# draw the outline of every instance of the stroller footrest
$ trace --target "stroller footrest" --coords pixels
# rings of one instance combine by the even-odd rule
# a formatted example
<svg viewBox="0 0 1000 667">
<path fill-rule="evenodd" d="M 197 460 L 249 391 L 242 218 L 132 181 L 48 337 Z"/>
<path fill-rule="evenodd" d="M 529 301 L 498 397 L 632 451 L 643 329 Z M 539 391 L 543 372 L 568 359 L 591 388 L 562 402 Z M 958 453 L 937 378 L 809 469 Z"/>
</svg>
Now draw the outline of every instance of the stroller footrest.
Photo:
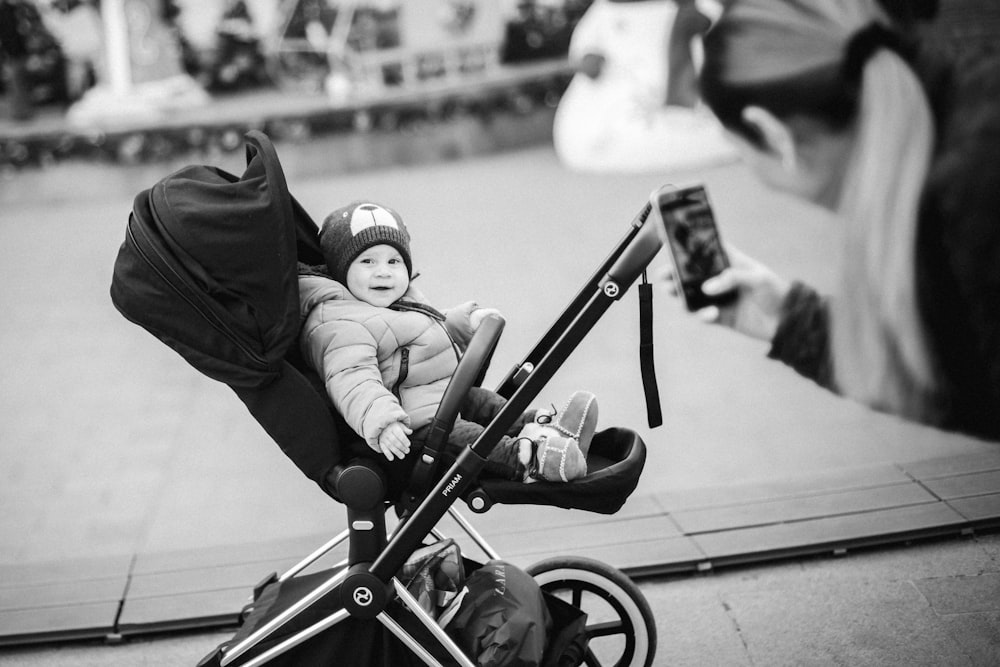
<svg viewBox="0 0 1000 667">
<path fill-rule="evenodd" d="M 635 488 L 644 465 L 646 456 L 645 444 L 635 432 L 622 428 L 610 428 L 595 434 L 588 455 L 588 475 L 568 483 L 558 483 L 541 481 L 528 484 L 506 480 L 487 478 L 480 479 L 478 491 L 483 495 L 485 504 L 525 504 L 550 505 L 571 509 L 579 509 L 605 514 L 613 514 L 619 510 Z M 477 509 L 470 505 L 474 511 L 486 511 Z"/>
</svg>

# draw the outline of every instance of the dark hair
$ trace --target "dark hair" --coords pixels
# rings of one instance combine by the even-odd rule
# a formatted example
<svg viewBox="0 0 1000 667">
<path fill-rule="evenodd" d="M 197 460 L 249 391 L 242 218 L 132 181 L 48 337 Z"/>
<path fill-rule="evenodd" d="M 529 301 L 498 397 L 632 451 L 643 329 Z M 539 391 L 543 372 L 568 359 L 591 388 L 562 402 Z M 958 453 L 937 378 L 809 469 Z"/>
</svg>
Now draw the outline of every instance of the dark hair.
<svg viewBox="0 0 1000 667">
<path fill-rule="evenodd" d="M 860 94 L 862 69 L 873 52 L 888 47 L 910 61 L 915 50 L 913 43 L 894 30 L 874 21 L 847 38 L 841 50 L 828 61 L 796 72 L 767 78 L 764 71 L 755 72 L 751 79 L 740 81 L 731 70 L 736 63 L 745 71 L 749 69 L 743 60 L 754 51 L 754 47 L 742 43 L 758 39 L 739 17 L 725 16 L 709 31 L 704 40 L 705 60 L 700 79 L 701 95 L 723 125 L 757 145 L 762 141 L 756 128 L 742 120 L 742 110 L 751 105 L 763 106 L 779 117 L 807 116 L 837 130 L 846 127 L 856 116 Z M 772 53 L 781 49 L 770 44 L 766 49 Z"/>
<path fill-rule="evenodd" d="M 858 99 L 858 86 L 844 86 L 840 78 L 839 66 L 822 67 L 796 75 L 773 80 L 741 84 L 725 82 L 708 64 L 718 62 L 706 60 L 701 79 L 701 93 L 704 100 L 724 126 L 759 146 L 762 139 L 756 127 L 745 122 L 742 117 L 742 110 L 750 105 L 764 106 L 779 117 L 786 118 L 798 115 L 808 116 L 823 121 L 832 129 L 840 129 L 847 126 L 856 114 Z"/>
</svg>

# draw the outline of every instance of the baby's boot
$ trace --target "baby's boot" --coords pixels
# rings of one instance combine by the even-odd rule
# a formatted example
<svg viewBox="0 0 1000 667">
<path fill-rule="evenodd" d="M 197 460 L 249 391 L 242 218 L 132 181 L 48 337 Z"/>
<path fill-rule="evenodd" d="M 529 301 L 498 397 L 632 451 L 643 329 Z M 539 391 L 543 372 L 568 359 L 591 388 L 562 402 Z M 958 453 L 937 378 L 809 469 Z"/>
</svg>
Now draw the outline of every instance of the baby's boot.
<svg viewBox="0 0 1000 667">
<path fill-rule="evenodd" d="M 534 422 L 526 424 L 518 436 L 521 460 L 527 467 L 526 481 L 543 480 L 554 482 L 567 482 L 583 477 L 587 474 L 586 458 L 597 425 L 598 408 L 595 396 L 591 392 L 579 391 L 571 396 L 562 410 L 555 412 L 538 412 Z"/>
</svg>

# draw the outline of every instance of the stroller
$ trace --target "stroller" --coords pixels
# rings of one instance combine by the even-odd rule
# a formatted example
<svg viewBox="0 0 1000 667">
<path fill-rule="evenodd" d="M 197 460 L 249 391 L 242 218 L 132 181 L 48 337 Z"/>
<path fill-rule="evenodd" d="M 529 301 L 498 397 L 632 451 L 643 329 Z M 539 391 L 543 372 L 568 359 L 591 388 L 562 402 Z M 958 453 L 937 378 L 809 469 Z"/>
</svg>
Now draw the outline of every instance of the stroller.
<svg viewBox="0 0 1000 667">
<path fill-rule="evenodd" d="M 588 453 L 588 475 L 571 483 L 523 483 L 479 477 L 489 453 L 604 313 L 631 286 L 661 247 L 659 236 L 645 222 L 649 207 L 638 213 L 624 238 L 524 359 L 509 372 L 497 390 L 508 402 L 475 442 L 452 461 L 441 455 L 465 393 L 481 382 L 503 329 L 503 320 L 490 316 L 476 332 L 448 387 L 425 442 L 414 444 L 413 453 L 400 462 L 378 459 L 333 409 L 320 379 L 303 364 L 298 352 L 298 264 L 322 264 L 316 225 L 289 192 L 274 146 L 261 131 L 246 134 L 247 168 L 241 177 L 201 164 L 183 168 L 136 196 L 112 278 L 111 297 L 119 312 L 170 346 L 202 373 L 230 386 L 293 464 L 347 509 L 348 527 L 283 574 L 271 573 L 255 586 L 247 606 L 233 616 L 242 622 L 234 636 L 203 659 L 200 665 L 462 665 L 487 664 L 602 665 L 652 665 L 657 637 L 651 610 L 638 588 L 621 572 L 599 561 L 580 557 L 550 558 L 524 569 L 539 589 L 548 623 L 540 659 L 531 663 L 517 657 L 517 638 L 505 638 L 513 653 L 507 662 L 494 662 L 457 641 L 420 602 L 399 574 L 413 554 L 447 542 L 438 525 L 447 513 L 495 566 L 501 557 L 454 506 L 460 497 L 473 512 L 486 512 L 495 503 L 551 505 L 610 514 L 617 512 L 635 488 L 645 461 L 645 444 L 629 429 L 611 428 L 596 433 Z M 347 559 L 312 572 L 326 555 L 346 545 Z M 461 556 L 460 573 L 466 580 L 487 565 Z M 495 636 L 504 631 L 504 621 L 480 619 Z M 393 509 L 399 521 L 387 531 L 387 515 Z M 518 609 L 493 610 L 509 621 Z"/>
</svg>

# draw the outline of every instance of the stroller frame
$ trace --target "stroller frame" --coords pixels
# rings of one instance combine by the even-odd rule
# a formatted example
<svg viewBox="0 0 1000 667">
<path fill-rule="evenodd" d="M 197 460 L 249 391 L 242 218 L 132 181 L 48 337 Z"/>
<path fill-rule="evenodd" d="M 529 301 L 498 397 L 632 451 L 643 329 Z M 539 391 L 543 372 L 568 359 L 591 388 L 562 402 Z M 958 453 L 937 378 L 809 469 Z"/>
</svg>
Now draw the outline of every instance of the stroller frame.
<svg viewBox="0 0 1000 667">
<path fill-rule="evenodd" d="M 270 634 L 285 621 L 307 607 L 315 600 L 329 593 L 347 577 L 347 561 L 346 559 L 334 567 L 340 570 L 323 584 L 261 629 L 259 635 L 252 635 L 242 643 L 233 646 L 221 663 L 225 665 L 236 659 L 255 644 L 258 640 Z M 406 606 L 442 644 L 459 664 L 475 667 L 437 623 L 428 615 L 397 577 L 392 577 L 393 589 Z M 260 665 L 346 619 L 350 615 L 345 609 L 334 613 L 243 664 L 249 666 Z M 350 530 L 345 530 L 304 558 L 273 581 L 284 582 L 301 572 L 350 538 Z M 393 619 L 383 611 L 375 617 L 380 622 L 412 651 L 429 665 L 438 665 L 437 660 L 429 653 Z M 452 506 L 447 511 L 466 533 L 490 559 L 500 559 L 499 555 L 463 515 Z M 439 541 L 446 538 L 435 528 L 432 533 Z"/>
<path fill-rule="evenodd" d="M 254 602 L 266 585 L 291 579 L 346 540 L 350 540 L 350 554 L 325 581 L 237 644 L 220 646 L 212 656 L 223 666 L 232 664 L 313 603 L 339 589 L 342 608 L 257 655 L 241 665 L 259 666 L 352 616 L 377 620 L 427 665 L 439 665 L 439 661 L 385 611 L 394 592 L 448 652 L 459 665 L 474 667 L 469 659 L 395 576 L 412 552 L 420 547 L 429 534 L 444 539 L 435 527 L 447 512 L 490 559 L 500 556 L 452 505 L 455 499 L 462 496 L 474 512 L 485 512 L 493 502 L 485 489 L 475 484 L 492 449 L 614 302 L 619 301 L 662 247 L 658 232 L 646 221 L 651 207 L 647 204 L 634 218 L 627 233 L 523 360 L 512 368 L 497 389 L 508 401 L 473 444 L 466 448 L 426 494 L 419 486 L 431 481 L 438 447 L 447 435 L 456 419 L 461 398 L 483 373 L 504 326 L 499 318 L 487 318 L 473 339 L 445 395 L 423 455 L 416 464 L 405 509 L 392 535 L 386 539 L 384 516 L 387 505 L 381 490 L 373 503 L 369 483 L 378 479 L 380 472 L 365 460 L 356 459 L 341 471 L 337 486 L 348 509 L 349 527 L 278 577 L 272 573 L 254 588 Z M 650 613 L 644 599 L 636 600 L 644 617 Z"/>
</svg>

